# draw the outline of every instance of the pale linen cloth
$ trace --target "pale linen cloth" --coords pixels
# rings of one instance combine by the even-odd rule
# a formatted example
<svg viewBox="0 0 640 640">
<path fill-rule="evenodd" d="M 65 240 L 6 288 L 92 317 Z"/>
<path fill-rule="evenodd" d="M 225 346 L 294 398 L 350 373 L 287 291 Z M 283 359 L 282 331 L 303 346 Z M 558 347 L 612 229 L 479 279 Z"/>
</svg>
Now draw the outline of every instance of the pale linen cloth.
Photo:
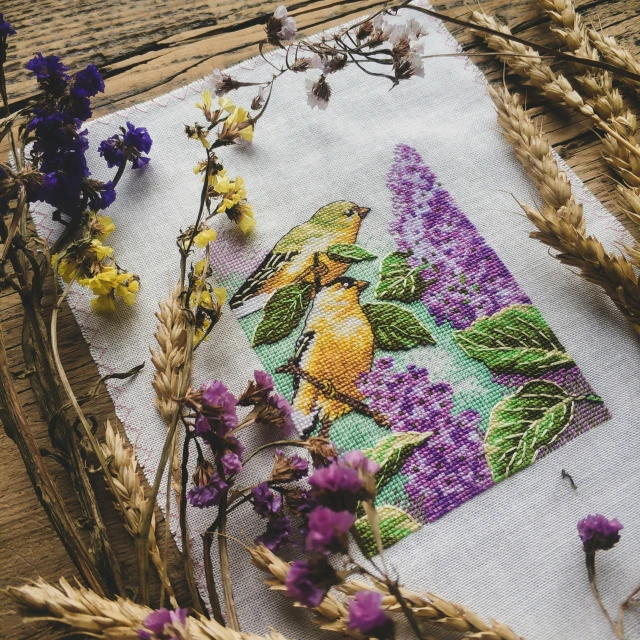
<svg viewBox="0 0 640 640">
<path fill-rule="evenodd" d="M 640 458 L 639 345 L 637 336 L 603 293 L 549 257 L 547 247 L 527 237 L 532 226 L 519 212 L 512 195 L 527 203 L 535 199 L 535 187 L 526 177 L 512 150 L 502 139 L 483 76 L 467 58 L 427 58 L 424 79 L 414 78 L 389 92 L 389 84 L 351 68 L 329 78 L 334 94 L 325 113 L 307 107 L 303 75 L 286 74 L 277 81 L 268 111 L 257 128 L 253 147 L 223 149 L 220 154 L 230 173 L 244 176 L 258 222 L 256 232 L 262 246 L 268 246 L 322 205 L 343 197 L 389 212 L 391 199 L 385 180 L 395 145 L 401 141 L 414 147 L 507 266 L 579 365 L 583 374 L 610 409 L 613 418 L 401 541 L 387 553 L 408 588 L 431 591 L 459 602 L 486 618 L 494 616 L 531 640 L 601 640 L 611 635 L 591 596 L 576 528 L 577 519 L 596 511 L 621 520 L 625 526 L 620 545 L 597 559 L 604 600 L 613 607 L 634 587 L 640 574 Z M 202 182 L 191 171 L 204 152 L 197 142 L 187 140 L 182 127 L 200 116 L 194 105 L 200 92 L 213 84 L 206 78 L 157 99 L 93 121 L 88 125 L 91 150 L 128 120 L 148 128 L 154 142 L 149 166 L 138 173 L 127 171 L 119 187 L 116 203 L 108 209 L 118 228 L 108 243 L 114 245 L 118 262 L 141 277 L 141 290 L 134 308 L 119 307 L 113 316 L 99 316 L 90 311 L 88 292 L 75 286 L 68 299 L 102 375 L 148 363 L 136 378 L 107 384 L 115 407 L 150 481 L 154 476 L 166 430 L 153 404 L 152 367 L 149 361 L 158 303 L 175 285 L 178 261 L 174 237 L 194 220 Z M 271 625 L 292 639 L 319 638 L 317 629 L 279 594 L 268 592 L 240 546 L 231 543 L 236 596 L 244 629 L 263 633 Z M 233 314 L 227 308 L 210 341 L 197 352 L 194 383 L 220 378 L 238 393 L 260 363 Z M 583 203 L 590 230 L 611 245 L 626 238 L 622 228 L 570 171 L 575 196 Z M 456 52 L 456 43 L 439 22 L 412 14 L 427 25 L 426 54 Z M 264 528 L 257 516 L 248 510 L 234 517 L 229 532 L 248 543 Z M 200 535 L 213 516 L 191 508 L 189 518 L 198 575 L 203 586 Z M 233 68 L 233 75 L 245 81 L 268 78 L 271 68 L 259 58 Z M 40 232 L 51 240 L 60 229 L 41 204 L 33 214 Z M 105 163 L 93 152 L 90 167 L 95 177 L 109 179 Z M 246 481 L 266 476 L 270 467 L 266 458 L 246 473 Z M 559 474 L 564 467 L 579 484 L 575 492 Z M 247 105 L 252 94 L 248 89 L 231 97 Z M 231 234 L 229 221 L 220 220 L 219 229 Z M 178 528 L 175 507 L 170 517 L 174 533 Z M 386 225 L 380 224 L 380 237 L 388 235 Z M 369 236 L 367 248 L 375 247 L 375 236 Z"/>
</svg>

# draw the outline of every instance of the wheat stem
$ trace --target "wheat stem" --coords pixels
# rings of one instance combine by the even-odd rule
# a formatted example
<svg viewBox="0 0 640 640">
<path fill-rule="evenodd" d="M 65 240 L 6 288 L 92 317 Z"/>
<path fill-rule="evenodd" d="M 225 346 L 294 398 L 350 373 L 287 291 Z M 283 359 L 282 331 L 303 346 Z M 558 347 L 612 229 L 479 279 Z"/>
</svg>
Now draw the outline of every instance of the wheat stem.
<svg viewBox="0 0 640 640">
<path fill-rule="evenodd" d="M 630 251 L 630 260 L 622 255 L 608 253 L 596 237 L 586 235 L 586 227 L 581 206 L 576 203 L 570 193 L 570 186 L 565 174 L 559 170 L 548 143 L 539 132 L 519 102 L 518 96 L 510 94 L 506 88 L 491 89 L 491 95 L 498 110 L 498 119 L 506 138 L 513 146 L 519 159 L 540 190 L 544 205 L 540 210 L 521 204 L 527 216 L 539 230 L 530 235 L 558 251 L 555 257 L 565 264 L 576 267 L 583 278 L 600 286 L 632 324 L 635 330 L 640 334 L 640 288 L 634 266 L 634 258 Z"/>
</svg>

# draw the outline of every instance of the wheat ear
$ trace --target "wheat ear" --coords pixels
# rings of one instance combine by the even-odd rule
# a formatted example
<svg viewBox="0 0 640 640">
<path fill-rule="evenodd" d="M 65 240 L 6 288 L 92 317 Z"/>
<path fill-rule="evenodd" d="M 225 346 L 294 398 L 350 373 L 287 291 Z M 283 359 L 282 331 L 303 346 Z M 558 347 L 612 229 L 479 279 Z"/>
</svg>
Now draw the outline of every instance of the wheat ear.
<svg viewBox="0 0 640 640">
<path fill-rule="evenodd" d="M 526 82 L 536 88 L 551 101 L 565 106 L 586 116 L 604 133 L 607 140 L 605 158 L 617 172 L 625 177 L 625 172 L 634 173 L 640 166 L 640 147 L 633 138 L 636 118 L 632 117 L 628 123 L 624 114 L 617 116 L 614 125 L 600 117 L 591 104 L 587 104 L 582 97 L 563 75 L 555 73 L 536 51 L 523 45 L 492 34 L 478 34 L 483 37 L 489 48 L 508 55 L 502 59 L 513 72 L 524 78 Z M 498 20 L 479 11 L 473 11 L 472 22 L 509 35 L 511 30 Z M 636 174 L 640 177 L 640 169 Z"/>
<path fill-rule="evenodd" d="M 640 61 L 629 51 L 617 43 L 616 39 L 612 36 L 608 36 L 593 29 L 588 29 L 588 36 L 593 44 L 606 61 L 610 63 L 623 68 L 634 73 L 640 74 Z M 640 84 L 632 79 L 624 78 L 620 78 L 626 83 L 640 95 Z"/>
<path fill-rule="evenodd" d="M 635 330 L 640 334 L 640 288 L 634 266 L 634 256 L 630 253 L 631 261 L 624 256 L 608 253 L 597 239 L 585 234 L 585 222 L 581 209 L 566 190 L 570 186 L 564 174 L 560 171 L 548 145 L 520 104 L 518 96 L 510 94 L 506 88 L 491 89 L 491 94 L 498 111 L 498 118 L 507 139 L 514 147 L 520 160 L 531 177 L 539 187 L 544 204 L 540 210 L 521 204 L 527 216 L 539 230 L 530 236 L 559 251 L 555 257 L 565 264 L 576 267 L 583 278 L 600 286 L 632 324 Z M 564 199 L 564 205 L 559 197 L 549 198 L 549 190 L 559 189 Z M 541 175 L 546 171 L 548 176 Z"/>
<path fill-rule="evenodd" d="M 102 445 L 104 454 L 109 464 L 109 468 L 114 480 L 114 485 L 126 509 L 126 513 L 121 513 L 125 523 L 125 528 L 130 535 L 135 536 L 140 530 L 142 514 L 147 507 L 148 501 L 144 494 L 144 489 L 140 481 L 138 464 L 133 447 L 128 444 L 122 436 L 113 429 L 111 423 L 107 420 L 105 432 L 105 441 Z M 174 593 L 168 577 L 165 564 L 161 556 L 155 535 L 156 529 L 155 515 L 153 514 L 149 536 L 149 553 L 152 561 L 169 595 L 173 607 L 177 606 Z M 116 508 L 121 511 L 117 503 Z"/>
<path fill-rule="evenodd" d="M 592 106 L 599 115 L 608 120 L 609 125 L 632 144 L 638 146 L 633 136 L 636 130 L 636 116 L 629 110 L 625 110 L 621 96 L 617 89 L 613 88 L 611 75 L 606 71 L 596 71 L 592 69 L 585 69 L 584 74 L 575 78 L 590 98 Z M 638 226 L 639 222 L 636 204 L 640 199 L 640 159 L 608 135 L 603 137 L 604 156 L 609 165 L 622 177 L 627 186 L 619 185 L 618 190 L 621 208 L 631 223 L 630 229 L 636 238 L 640 237 Z M 584 22 L 575 9 L 574 0 L 540 0 L 541 5 L 556 26 L 552 30 L 573 55 L 599 61 L 599 53 L 590 40 Z"/>
<path fill-rule="evenodd" d="M 152 609 L 135 603 L 127 599 L 108 600 L 99 596 L 94 592 L 81 587 L 72 587 L 63 577 L 58 586 L 51 585 L 41 579 L 29 585 L 8 588 L 4 591 L 24 609 L 29 619 L 54 622 L 65 626 L 74 634 L 84 634 L 108 640 L 136 640 L 145 618 L 151 613 Z M 204 618 L 188 617 L 186 625 L 186 640 L 287 640 L 280 634 L 272 630 L 266 637 L 237 632 L 222 626 L 215 621 Z"/>
<path fill-rule="evenodd" d="M 437 625 L 450 630 L 464 633 L 463 638 L 477 640 L 523 640 L 509 628 L 502 624 L 492 620 L 491 624 L 487 624 L 475 614 L 457 604 L 431 594 L 421 595 L 401 589 L 405 602 L 419 621 Z M 362 636 L 348 629 L 348 608 L 329 592 L 319 607 L 312 610 L 315 615 L 316 622 L 324 629 L 334 631 L 353 638 L 362 638 Z M 290 565 L 260 544 L 259 546 L 249 549 L 254 565 L 271 576 L 266 582 L 273 590 L 286 591 L 285 581 Z M 370 583 L 358 580 L 350 580 L 337 588 L 348 597 L 362 590 L 369 590 L 381 593 L 383 597 L 382 604 L 389 612 L 401 614 L 402 610 L 398 601 L 382 583 Z"/>
<path fill-rule="evenodd" d="M 153 385 L 156 394 L 155 404 L 167 425 L 171 424 L 173 416 L 179 407 L 175 399 L 180 396 L 181 370 L 184 360 L 187 337 L 186 324 L 180 298 L 180 287 L 176 286 L 166 300 L 160 302 L 159 310 L 156 314 L 158 321 L 155 337 L 159 347 L 156 351 L 151 349 L 152 362 L 156 370 L 154 374 Z M 181 482 L 180 456 L 176 445 L 172 457 L 172 484 L 179 502 Z"/>
</svg>

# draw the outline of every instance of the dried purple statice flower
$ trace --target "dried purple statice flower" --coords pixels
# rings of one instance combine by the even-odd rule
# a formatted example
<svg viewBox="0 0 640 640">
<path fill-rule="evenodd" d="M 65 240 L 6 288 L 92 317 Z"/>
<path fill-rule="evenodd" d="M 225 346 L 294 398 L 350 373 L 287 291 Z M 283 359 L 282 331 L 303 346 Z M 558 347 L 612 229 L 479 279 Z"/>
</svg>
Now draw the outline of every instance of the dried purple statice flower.
<svg viewBox="0 0 640 640">
<path fill-rule="evenodd" d="M 211 76 L 214 92 L 217 96 L 221 96 L 240 87 L 240 83 L 229 75 L 223 72 L 219 69 L 214 69 Z"/>
<path fill-rule="evenodd" d="M 248 385 L 238 399 L 238 406 L 253 406 L 262 402 L 266 402 L 269 396 L 274 390 L 274 385 L 272 377 L 269 373 L 255 369 L 254 374 L 254 380 L 249 381 Z"/>
<path fill-rule="evenodd" d="M 242 460 L 238 454 L 230 452 L 225 454 L 221 457 L 221 461 L 223 468 L 225 477 L 229 478 L 231 476 L 238 474 L 242 469 Z"/>
<path fill-rule="evenodd" d="M 7 37 L 13 35 L 17 33 L 16 31 L 9 22 L 5 20 L 3 15 L 4 14 L 0 13 L 0 39 L 6 40 Z"/>
<path fill-rule="evenodd" d="M 305 477 L 308 472 L 308 461 L 297 455 L 287 456 L 281 449 L 276 449 L 273 469 L 270 478 L 272 482 L 284 483 L 299 480 Z"/>
<path fill-rule="evenodd" d="M 254 509 L 261 517 L 268 517 L 281 512 L 282 502 L 281 494 L 272 492 L 269 486 L 266 482 L 262 482 L 252 489 L 252 493 Z"/>
<path fill-rule="evenodd" d="M 363 590 L 355 594 L 354 600 L 349 604 L 349 614 L 348 623 L 349 629 L 356 631 L 369 638 L 370 637 L 380 640 L 392 640 L 395 636 L 395 626 L 393 621 L 384 611 L 381 607 L 382 601 L 382 594 L 367 590 Z"/>
<path fill-rule="evenodd" d="M 313 608 L 319 606 L 331 587 L 339 584 L 343 581 L 324 556 L 316 556 L 307 561 L 296 561 L 292 563 L 285 580 L 286 595 L 292 599 L 307 607 Z"/>
<path fill-rule="evenodd" d="M 142 628 L 138 632 L 138 638 L 141 640 L 187 640 L 187 609 L 168 610 L 163 608 L 152 612 L 144 619 Z"/>
<path fill-rule="evenodd" d="M 292 418 L 292 408 L 288 401 L 285 397 L 275 393 L 271 393 L 265 401 L 257 404 L 252 413 L 254 421 L 266 427 L 271 427 L 280 430 L 285 436 L 289 436 L 294 432 L 295 428 Z"/>
<path fill-rule="evenodd" d="M 317 501 L 313 497 L 310 491 L 296 487 L 290 487 L 285 490 L 285 499 L 287 506 L 292 513 L 303 516 L 308 514 L 311 510 L 317 506 Z"/>
<path fill-rule="evenodd" d="M 255 543 L 264 545 L 268 549 L 273 552 L 277 552 L 289 539 L 291 535 L 291 525 L 290 518 L 280 514 L 270 517 L 267 523 L 267 527 L 265 533 L 259 536 L 255 539 Z"/>
<path fill-rule="evenodd" d="M 308 439 L 306 447 L 312 458 L 314 466 L 318 469 L 326 466 L 338 459 L 338 453 L 334 443 L 325 438 L 316 437 Z"/>
<path fill-rule="evenodd" d="M 326 110 L 331 96 L 331 89 L 323 74 L 315 82 L 310 78 L 306 78 L 307 102 L 312 109 L 316 107 L 321 110 Z"/>
<path fill-rule="evenodd" d="M 212 432 L 221 437 L 225 436 L 230 431 L 238 426 L 238 420 L 236 410 L 237 401 L 221 381 L 213 381 L 202 386 L 201 389 L 192 396 L 198 407 L 198 414 L 195 424 L 196 435 L 200 435 L 208 432 Z"/>
<path fill-rule="evenodd" d="M 620 532 L 624 526 L 616 519 L 609 520 L 604 516 L 600 514 L 595 515 L 589 515 L 585 518 L 579 521 L 577 526 L 579 535 L 583 545 L 588 573 L 589 581 L 595 584 L 595 553 L 599 550 L 610 550 L 620 539 Z"/>
<path fill-rule="evenodd" d="M 579 521 L 577 526 L 580 538 L 586 550 L 610 550 L 620 539 L 620 532 L 624 526 L 616 519 L 609 520 L 604 516 L 600 514 L 590 515 Z"/>
<path fill-rule="evenodd" d="M 61 60 L 59 57 L 54 55 L 44 56 L 38 52 L 25 66 L 26 69 L 33 72 L 38 82 L 47 93 L 56 94 L 63 93 L 71 79 L 66 73 L 69 69 Z"/>
<path fill-rule="evenodd" d="M 310 551 L 323 553 L 345 551 L 348 545 L 348 532 L 355 522 L 356 516 L 348 511 L 334 511 L 328 507 L 318 506 L 309 515 L 307 523 L 307 533 L 305 541 L 306 549 Z"/>
<path fill-rule="evenodd" d="M 229 486 L 219 475 L 210 463 L 205 460 L 201 460 L 197 466 L 193 478 L 194 487 L 188 492 L 187 497 L 191 505 L 198 508 L 206 508 L 219 504 L 223 494 L 228 490 Z"/>
<path fill-rule="evenodd" d="M 297 33 L 297 26 L 294 18 L 288 15 L 287 9 L 284 5 L 280 5 L 276 9 L 274 13 L 267 22 L 265 29 L 267 36 L 267 41 L 271 44 L 278 47 L 283 47 L 282 42 L 294 39 Z"/>
<path fill-rule="evenodd" d="M 127 161 L 131 161 L 133 170 L 146 166 L 149 162 L 149 158 L 142 155 L 150 151 L 152 144 L 152 140 L 146 128 L 142 127 L 136 127 L 130 122 L 126 122 L 126 128 L 121 127 L 121 134 L 116 134 L 101 142 L 98 148 L 99 154 L 106 160 L 108 167 L 123 167 Z"/>
</svg>

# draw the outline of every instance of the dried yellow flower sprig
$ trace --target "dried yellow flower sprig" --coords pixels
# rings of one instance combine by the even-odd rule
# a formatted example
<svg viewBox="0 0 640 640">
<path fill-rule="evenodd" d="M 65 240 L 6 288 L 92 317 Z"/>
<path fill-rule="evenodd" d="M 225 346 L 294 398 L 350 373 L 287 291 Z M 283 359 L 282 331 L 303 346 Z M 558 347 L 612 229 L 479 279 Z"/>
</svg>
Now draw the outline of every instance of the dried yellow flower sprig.
<svg viewBox="0 0 640 640">
<path fill-rule="evenodd" d="M 640 62 L 633 54 L 623 47 L 619 45 L 614 37 L 605 35 L 593 29 L 588 29 L 588 35 L 593 44 L 604 58 L 608 62 L 632 72 L 640 74 Z M 622 80 L 640 94 L 640 84 L 634 80 L 622 77 Z"/>
<path fill-rule="evenodd" d="M 633 254 L 629 260 L 624 256 L 609 253 L 595 237 L 586 235 L 586 227 L 581 207 L 575 203 L 569 192 L 570 186 L 564 174 L 560 171 L 548 145 L 520 104 L 518 96 L 510 94 L 505 88 L 490 91 L 498 110 L 498 118 L 507 139 L 514 147 L 519 158 L 529 174 L 539 187 L 545 205 L 539 210 L 522 204 L 525 213 L 539 230 L 530 235 L 560 252 L 555 257 L 565 264 L 579 268 L 582 277 L 602 288 L 625 316 L 631 321 L 635 330 L 640 334 L 640 287 L 634 267 Z"/>
<path fill-rule="evenodd" d="M 148 504 L 140 481 L 138 465 L 134 450 L 119 433 L 114 430 L 111 424 L 107 419 L 105 434 L 105 441 L 101 445 L 114 481 L 114 485 L 127 512 L 121 514 L 125 522 L 125 528 L 132 537 L 139 533 L 142 513 Z M 153 516 L 149 538 L 149 554 L 169 596 L 172 606 L 176 607 L 177 603 L 157 542 L 155 534 L 156 528 L 155 516 Z M 121 511 L 117 503 L 116 508 Z"/>
<path fill-rule="evenodd" d="M 523 640 L 508 627 L 494 620 L 487 624 L 476 614 L 455 603 L 431 594 L 421 595 L 401 588 L 401 593 L 406 604 L 420 622 L 433 624 L 452 631 L 462 632 L 465 639 L 484 640 Z M 361 634 L 355 633 L 348 627 L 348 607 L 330 593 L 329 593 L 318 607 L 312 610 L 315 616 L 315 620 L 321 628 L 339 633 L 347 637 L 362 638 Z M 290 565 L 262 545 L 249 549 L 253 565 L 272 577 L 264 582 L 273 590 L 280 591 L 286 590 L 285 581 Z M 360 591 L 368 590 L 380 593 L 383 597 L 381 606 L 389 612 L 402 614 L 401 605 L 384 584 L 379 582 L 371 583 L 356 579 L 349 580 L 337 589 L 349 597 Z"/>
<path fill-rule="evenodd" d="M 139 640 L 138 632 L 152 609 L 121 598 L 114 601 L 106 599 L 83 587 L 72 587 L 63 577 L 58 586 L 51 585 L 41 579 L 29 585 L 7 588 L 5 592 L 26 611 L 29 619 L 54 622 L 67 627 L 70 632 L 108 640 Z M 186 617 L 184 640 L 287 640 L 280 634 L 272 630 L 266 637 L 236 632 L 204 617 Z"/>
</svg>

